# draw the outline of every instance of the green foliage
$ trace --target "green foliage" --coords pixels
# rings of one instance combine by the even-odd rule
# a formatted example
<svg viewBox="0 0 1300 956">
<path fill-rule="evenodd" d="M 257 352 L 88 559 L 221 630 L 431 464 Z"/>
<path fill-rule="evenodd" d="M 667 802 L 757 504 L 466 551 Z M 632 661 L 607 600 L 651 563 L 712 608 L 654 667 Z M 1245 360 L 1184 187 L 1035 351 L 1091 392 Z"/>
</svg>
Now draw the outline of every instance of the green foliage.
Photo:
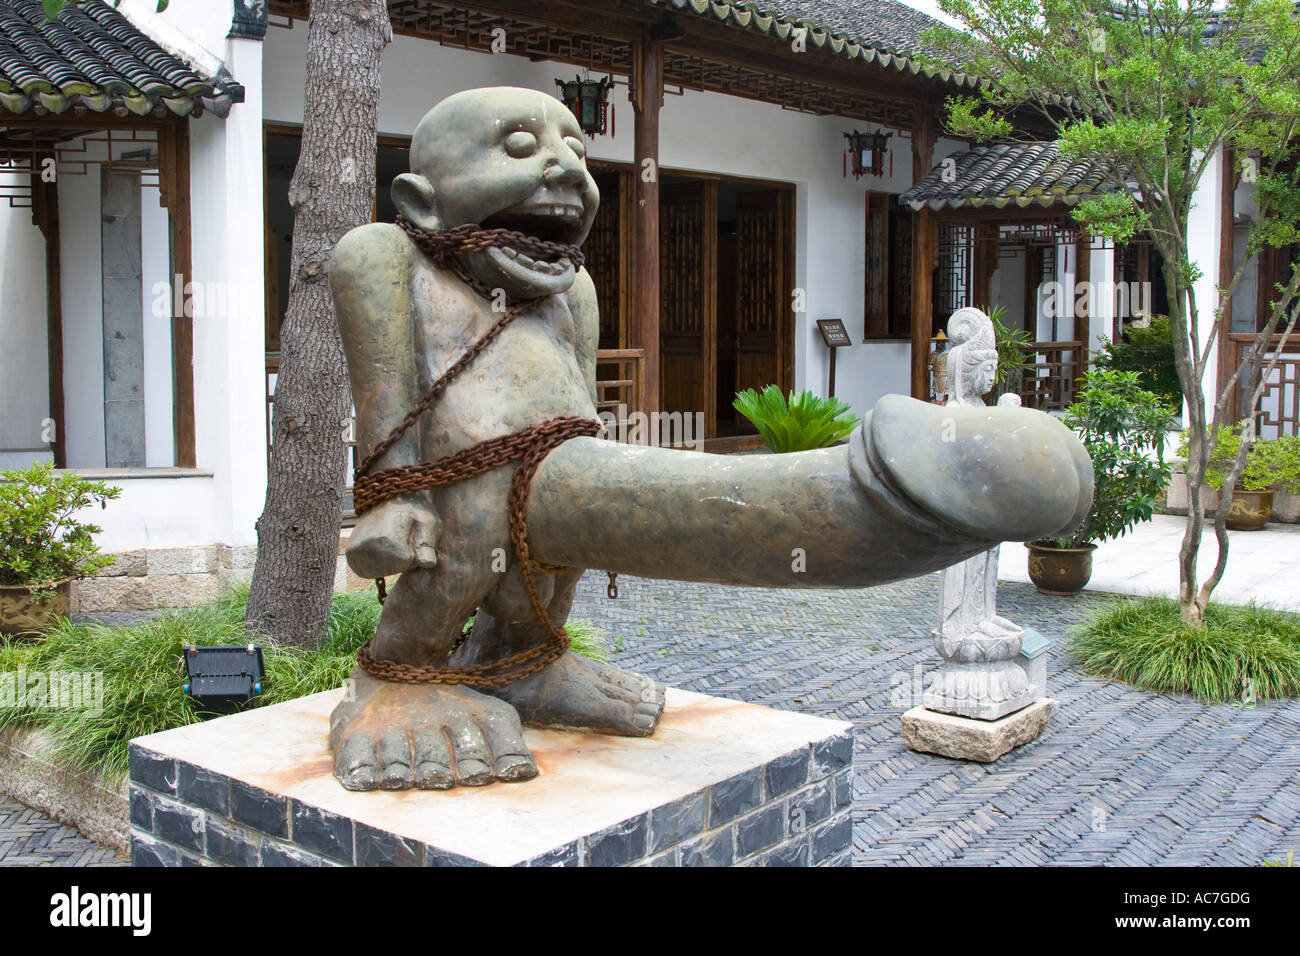
<svg viewBox="0 0 1300 956">
<path fill-rule="evenodd" d="M 1136 372 L 1110 371 L 1090 371 L 1084 379 L 1085 387 L 1065 412 L 1064 422 L 1077 434 L 1092 460 L 1094 471 L 1094 499 L 1088 514 L 1071 536 L 1045 539 L 1043 543 L 1060 547 L 1075 547 L 1121 536 L 1137 523 L 1150 519 L 1171 472 L 1164 459 L 1164 442 L 1171 415 L 1158 396 L 1142 389 Z"/>
<path fill-rule="evenodd" d="M 998 356 L 998 360 L 993 392 L 995 398 L 1009 392 L 1019 392 L 1023 381 L 1023 374 L 1030 366 L 1030 346 L 1034 340 L 1029 331 L 1009 329 L 1004 323 L 1007 312 L 1005 306 L 997 305 L 982 310 L 988 315 L 993 325 Z"/>
<path fill-rule="evenodd" d="M 1209 605 L 1203 629 L 1182 623 L 1177 601 L 1161 598 L 1121 600 L 1072 632 L 1068 644 L 1084 669 L 1099 676 L 1119 680 L 1136 687 L 1169 693 L 1189 693 L 1208 703 L 1273 699 L 1300 695 L 1300 615 L 1258 606 Z"/>
<path fill-rule="evenodd" d="M 66 578 L 90 575 L 112 563 L 113 557 L 99 554 L 93 536 L 102 530 L 99 526 L 81 522 L 73 516 L 78 510 L 117 498 L 121 490 L 68 472 L 56 474 L 50 462 L 33 464 L 29 469 L 0 472 L 0 585 L 47 585 Z"/>
<path fill-rule="evenodd" d="M 779 387 L 770 384 L 760 393 L 748 388 L 738 393 L 732 405 L 755 425 L 771 450 L 778 453 L 792 452 L 826 447 L 846 437 L 860 421 L 851 413 L 849 404 L 835 398 L 822 398 L 807 390 L 797 394 L 790 392 L 789 402 Z"/>
<path fill-rule="evenodd" d="M 1300 435 L 1283 435 L 1275 439 L 1256 438 L 1247 453 L 1245 464 L 1236 486 L 1242 491 L 1260 491 L 1276 487 L 1293 494 L 1300 494 Z M 1222 489 L 1240 447 L 1241 439 L 1241 425 L 1221 426 L 1211 452 L 1205 476 L 1206 483 L 1217 490 Z M 1181 457 L 1187 457 L 1190 436 L 1185 432 L 1180 442 L 1178 453 Z"/>
<path fill-rule="evenodd" d="M 1175 411 L 1182 408 L 1182 392 L 1176 368 L 1169 318 L 1162 316 L 1152 316 L 1147 327 L 1126 326 L 1123 341 L 1105 343 L 1096 357 L 1097 368 L 1137 372 L 1143 388 L 1158 395 L 1165 404 Z"/>
<path fill-rule="evenodd" d="M 48 21 L 54 21 L 64 8 L 75 5 L 83 0 L 40 0 L 43 11 Z M 170 0 L 156 0 L 156 11 L 160 13 L 167 9 Z M 121 0 L 112 0 L 114 7 L 120 6 Z"/>
<path fill-rule="evenodd" d="M 115 782 L 127 772 L 127 742 L 135 737 L 197 722 L 204 717 L 182 691 L 184 680 L 183 648 L 190 644 L 212 646 L 248 644 L 250 638 L 244 627 L 248 590 L 246 585 L 203 607 L 176 611 L 121 627 L 62 621 L 39 642 L 0 642 L 0 673 L 14 673 L 20 665 L 29 673 L 101 672 L 103 676 L 103 712 L 93 717 L 86 711 L 0 706 L 0 727 L 17 726 L 40 727 L 51 735 L 54 749 L 49 758 L 71 769 L 101 769 Z M 373 594 L 336 594 L 333 599 L 327 635 L 318 648 L 302 648 L 263 644 L 266 673 L 263 691 L 249 706 L 265 706 L 340 687 L 356 665 L 355 652 L 374 635 L 381 607 Z M 588 622 L 570 621 L 567 627 L 575 652 L 597 660 L 607 660 L 609 652 L 607 635 Z"/>
</svg>

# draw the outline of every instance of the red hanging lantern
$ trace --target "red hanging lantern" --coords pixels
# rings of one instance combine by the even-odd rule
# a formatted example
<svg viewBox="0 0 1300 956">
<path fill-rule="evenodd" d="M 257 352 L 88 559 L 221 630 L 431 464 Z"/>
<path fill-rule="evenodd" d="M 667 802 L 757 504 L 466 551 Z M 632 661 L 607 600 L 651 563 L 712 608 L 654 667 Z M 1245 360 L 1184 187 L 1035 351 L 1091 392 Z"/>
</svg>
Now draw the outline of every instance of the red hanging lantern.
<svg viewBox="0 0 1300 956">
<path fill-rule="evenodd" d="M 893 133 L 882 130 L 866 133 L 855 130 L 843 134 L 848 142 L 848 153 L 855 180 L 868 173 L 879 178 L 884 172 L 884 156 Z"/>
<path fill-rule="evenodd" d="M 554 80 L 560 88 L 562 100 L 574 115 L 582 129 L 589 136 L 602 135 L 606 132 L 609 113 L 608 94 L 614 84 L 610 76 L 597 80 L 575 77 L 574 81 Z"/>
</svg>

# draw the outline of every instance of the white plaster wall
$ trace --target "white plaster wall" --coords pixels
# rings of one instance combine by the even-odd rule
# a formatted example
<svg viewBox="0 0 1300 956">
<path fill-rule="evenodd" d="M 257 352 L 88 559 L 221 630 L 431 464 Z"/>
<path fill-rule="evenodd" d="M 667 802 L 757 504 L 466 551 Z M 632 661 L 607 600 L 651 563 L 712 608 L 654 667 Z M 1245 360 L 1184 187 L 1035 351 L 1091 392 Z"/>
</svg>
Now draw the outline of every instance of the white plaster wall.
<svg viewBox="0 0 1300 956">
<path fill-rule="evenodd" d="M 829 358 L 814 325 L 817 318 L 842 317 L 856 345 L 839 351 L 836 392 L 858 410 L 868 410 L 883 393 L 910 391 L 909 348 L 907 341 L 862 343 L 864 259 L 864 193 L 868 190 L 900 192 L 912 183 L 910 141 L 897 135 L 892 142 L 893 177 L 854 179 L 842 177 L 843 132 L 866 124 L 842 118 L 812 116 L 737 97 L 690 92 L 678 96 L 668 92 L 660 116 L 660 165 L 668 170 L 706 171 L 792 183 L 796 188 L 796 286 L 806 291 L 807 312 L 795 318 L 795 386 L 826 394 Z M 489 85 L 518 85 L 556 94 L 555 78 L 572 76 L 574 66 L 456 49 L 399 35 L 384 53 L 384 75 L 379 122 L 381 132 L 408 136 L 428 108 L 455 91 Z M 305 28 L 270 29 L 265 45 L 264 110 L 266 120 L 300 124 L 303 113 Z M 588 145 L 590 158 L 624 162 L 633 161 L 633 112 L 624 86 L 612 93 L 614 135 L 593 138 Z M 941 140 L 935 150 L 936 162 L 961 145 L 953 141 Z"/>
<path fill-rule="evenodd" d="M 100 168 L 91 165 L 85 175 L 63 175 L 58 182 L 62 268 L 61 275 L 65 425 L 66 459 L 69 468 L 103 468 L 105 461 L 101 260 Z M 97 146 L 87 151 L 94 155 L 103 155 Z"/>
<path fill-rule="evenodd" d="M 145 434 L 146 467 L 171 467 L 174 463 L 173 396 L 170 311 L 159 314 L 158 286 L 169 286 L 169 218 L 166 210 L 160 206 L 158 186 L 145 186 L 141 198 L 141 241 Z"/>
<path fill-rule="evenodd" d="M 42 438 L 42 422 L 49 414 L 45 240 L 39 229 L 32 223 L 30 209 L 11 209 L 6 201 L 0 205 L 0 469 L 25 467 L 38 460 L 47 460 L 51 457 Z"/>
<path fill-rule="evenodd" d="M 1196 325 L 1202 350 L 1213 327 L 1218 298 L 1217 287 L 1219 271 L 1218 249 L 1222 208 L 1220 201 L 1221 179 L 1223 172 L 1223 154 L 1221 150 L 1211 159 L 1194 196 L 1188 223 L 1188 251 L 1191 262 L 1200 269 L 1201 276 L 1194 284 L 1197 307 Z M 1217 380 L 1217 345 L 1210 352 L 1203 381 L 1203 393 L 1206 398 L 1207 410 L 1212 409 L 1216 394 Z"/>
<path fill-rule="evenodd" d="M 212 503 L 216 494 L 216 479 L 207 475 L 189 475 L 182 477 L 150 477 L 136 468 L 125 478 L 121 472 L 87 472 L 89 477 L 100 478 L 122 489 L 122 495 L 102 509 L 95 506 L 82 513 L 82 519 L 99 525 L 104 531 L 95 538 L 102 550 L 116 552 L 148 548 L 182 547 L 223 543 L 227 540 L 217 523 Z"/>
</svg>

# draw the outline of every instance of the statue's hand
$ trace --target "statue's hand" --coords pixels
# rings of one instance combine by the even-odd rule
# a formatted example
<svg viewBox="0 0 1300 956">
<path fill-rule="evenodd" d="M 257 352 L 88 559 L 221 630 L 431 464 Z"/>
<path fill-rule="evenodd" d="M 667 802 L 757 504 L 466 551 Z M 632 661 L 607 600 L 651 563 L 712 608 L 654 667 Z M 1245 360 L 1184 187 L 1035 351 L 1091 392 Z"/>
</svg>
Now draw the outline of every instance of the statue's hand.
<svg viewBox="0 0 1300 956">
<path fill-rule="evenodd" d="M 437 562 L 435 547 L 439 524 L 436 514 L 429 506 L 417 500 L 405 499 L 392 499 L 373 508 L 359 518 L 350 538 L 346 552 L 347 563 L 355 573 L 364 578 L 388 577 L 417 567 L 433 567 Z"/>
</svg>

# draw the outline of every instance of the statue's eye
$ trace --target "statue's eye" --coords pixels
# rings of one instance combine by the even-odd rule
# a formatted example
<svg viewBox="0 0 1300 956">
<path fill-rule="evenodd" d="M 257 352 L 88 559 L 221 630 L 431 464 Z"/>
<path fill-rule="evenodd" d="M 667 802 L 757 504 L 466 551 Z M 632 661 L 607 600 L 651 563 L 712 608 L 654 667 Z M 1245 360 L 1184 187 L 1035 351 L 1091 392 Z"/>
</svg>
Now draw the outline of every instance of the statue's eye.
<svg viewBox="0 0 1300 956">
<path fill-rule="evenodd" d="M 514 158 L 524 158 L 533 154 L 536 150 L 538 143 L 536 136 L 529 132 L 520 130 L 510 133 L 505 139 L 504 144 L 506 152 Z"/>
<path fill-rule="evenodd" d="M 581 138 L 570 136 L 564 136 L 564 142 L 580 157 L 585 157 L 585 144 Z"/>
</svg>

